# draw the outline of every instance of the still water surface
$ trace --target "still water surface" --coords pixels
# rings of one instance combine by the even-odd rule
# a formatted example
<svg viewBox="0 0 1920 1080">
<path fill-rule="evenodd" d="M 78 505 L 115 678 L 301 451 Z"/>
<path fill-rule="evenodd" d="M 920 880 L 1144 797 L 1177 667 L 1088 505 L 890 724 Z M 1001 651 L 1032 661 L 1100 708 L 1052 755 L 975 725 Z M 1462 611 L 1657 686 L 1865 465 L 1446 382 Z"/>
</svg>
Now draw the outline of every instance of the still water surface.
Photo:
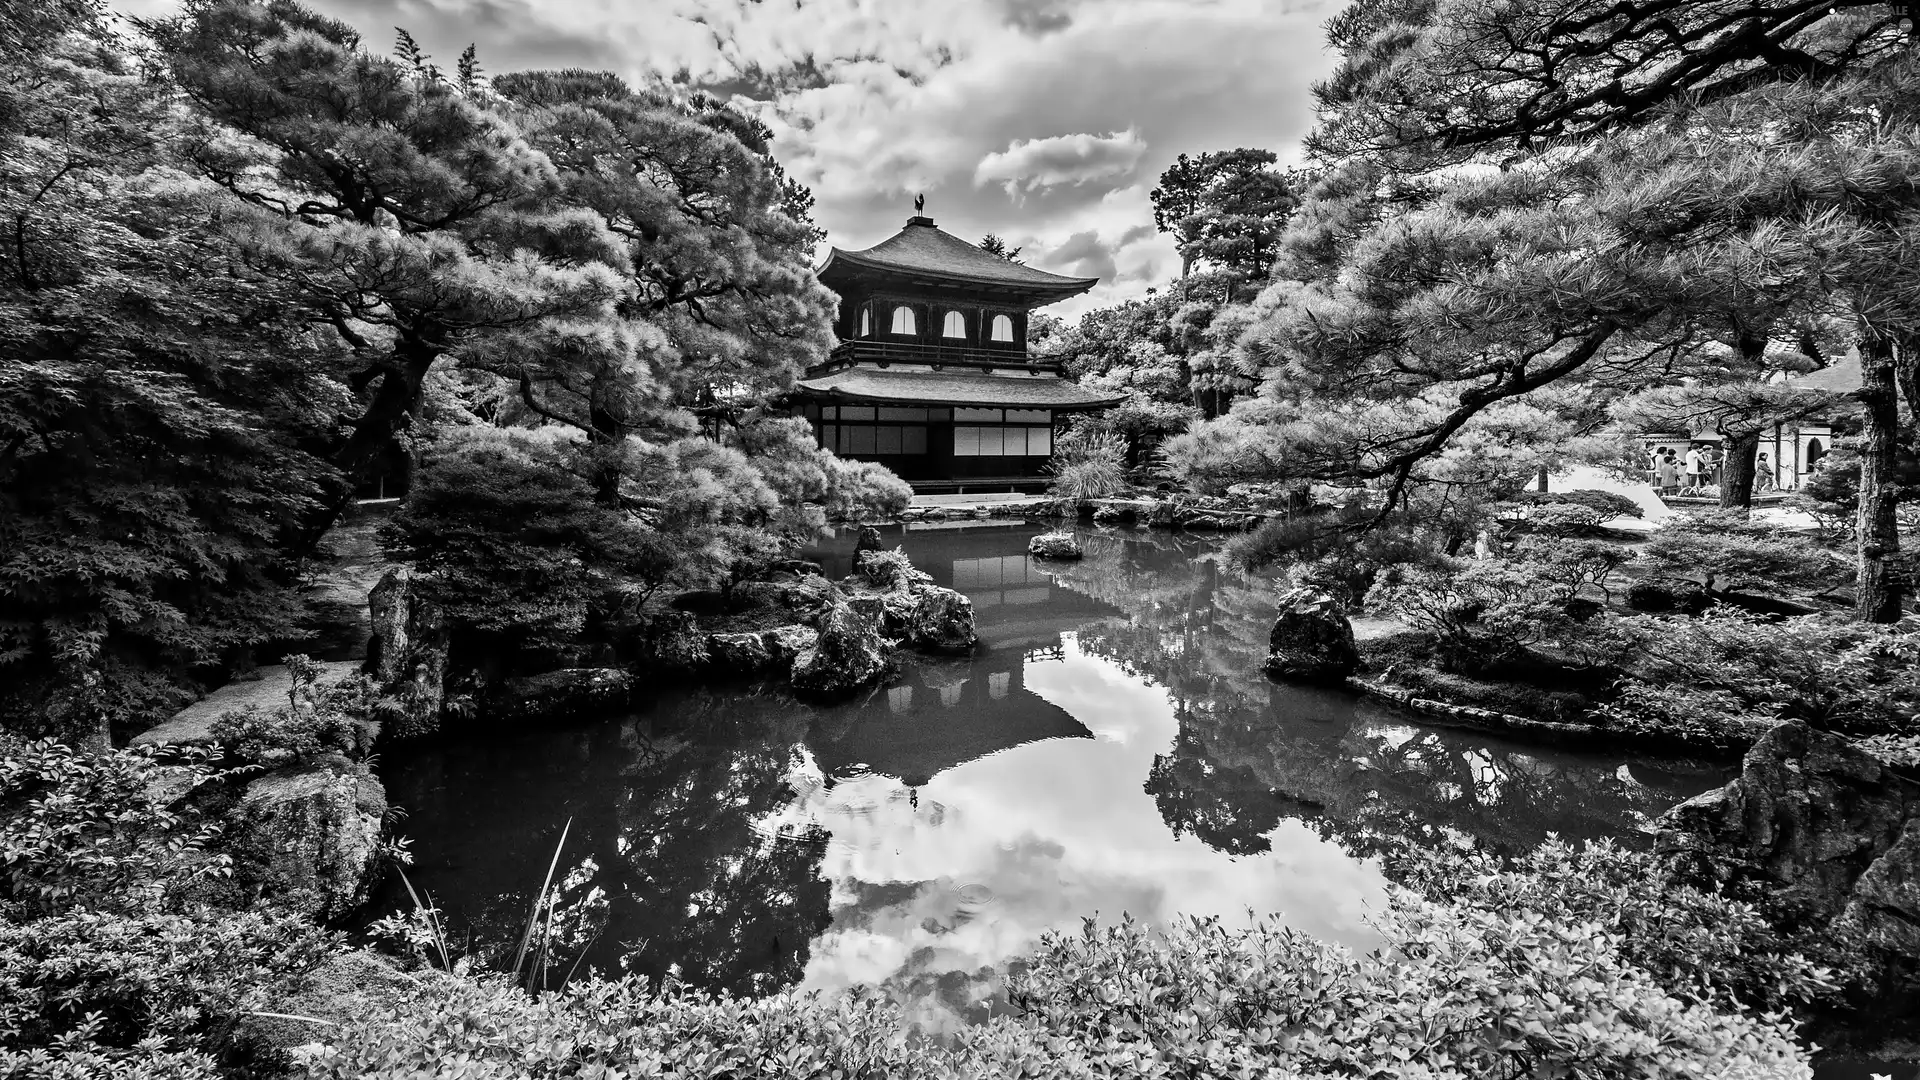
<svg viewBox="0 0 1920 1080">
<path fill-rule="evenodd" d="M 1346 693 L 1273 685 L 1258 673 L 1278 591 L 1271 579 L 1232 571 L 1211 542 L 1142 531 L 1086 533 L 1087 559 L 1071 566 L 1030 561 L 1024 549 L 1036 526 L 956 523 L 889 533 L 925 571 L 973 598 L 982 647 L 969 659 L 913 660 L 887 685 L 845 706 L 808 708 L 777 692 L 666 690 L 635 713 L 559 729 L 510 732 L 390 754 L 382 770 L 417 856 L 411 876 L 445 911 L 455 936 L 485 954 L 510 949 L 565 822 L 573 821 L 561 860 L 563 961 L 740 991 L 880 985 L 896 994 L 920 1022 L 936 1028 L 992 1009 L 999 974 L 1049 929 L 1075 929 L 1086 916 L 1165 924 L 1183 915 L 1217 915 L 1235 924 L 1260 911 L 1308 933 L 1366 949 L 1385 884 L 1375 864 L 1350 850 L 1360 816 L 1371 808 L 1402 812 L 1502 844 L 1532 844 L 1546 835 L 1628 837 L 1674 802 L 1726 781 L 1728 769 L 1554 750 L 1438 727 Z M 848 572 L 850 538 L 819 554 L 835 576 Z"/>
</svg>

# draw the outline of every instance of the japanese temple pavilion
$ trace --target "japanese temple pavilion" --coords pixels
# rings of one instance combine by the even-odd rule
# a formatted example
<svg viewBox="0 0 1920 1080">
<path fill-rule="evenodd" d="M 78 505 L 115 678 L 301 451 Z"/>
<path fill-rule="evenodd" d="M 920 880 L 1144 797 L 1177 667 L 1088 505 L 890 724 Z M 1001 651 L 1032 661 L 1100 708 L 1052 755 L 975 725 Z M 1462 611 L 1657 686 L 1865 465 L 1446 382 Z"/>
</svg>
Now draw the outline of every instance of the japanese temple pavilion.
<svg viewBox="0 0 1920 1080">
<path fill-rule="evenodd" d="M 882 463 L 922 492 L 1037 488 L 1044 484 L 1055 432 L 1067 414 L 1105 408 L 1119 399 L 1094 393 L 1062 377 L 1059 362 L 1028 353 L 1027 324 L 1030 311 L 1087 291 L 1099 280 L 1056 275 L 998 257 L 937 228 L 931 218 L 915 215 L 898 234 L 861 252 L 833 249 L 816 276 L 839 296 L 838 345 L 825 362 L 807 371 L 794 393 L 823 446 L 845 457 Z"/>
</svg>

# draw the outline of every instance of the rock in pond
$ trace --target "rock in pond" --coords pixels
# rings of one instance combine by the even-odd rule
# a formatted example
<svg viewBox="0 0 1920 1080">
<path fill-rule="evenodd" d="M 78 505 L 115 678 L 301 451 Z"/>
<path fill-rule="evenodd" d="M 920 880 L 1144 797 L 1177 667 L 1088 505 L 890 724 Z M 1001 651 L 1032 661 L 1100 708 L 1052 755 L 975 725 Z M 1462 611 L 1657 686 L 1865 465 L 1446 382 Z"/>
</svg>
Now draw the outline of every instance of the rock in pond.
<svg viewBox="0 0 1920 1080">
<path fill-rule="evenodd" d="M 894 639 L 902 638 L 906 633 L 915 602 L 914 593 L 906 591 L 890 591 L 881 593 L 866 593 L 847 596 L 844 601 L 855 613 L 872 622 L 884 637 Z"/>
<path fill-rule="evenodd" d="M 222 848 L 234 858 L 234 885 L 258 897 L 268 897 L 321 921 L 344 914 L 364 901 L 380 867 L 380 833 L 387 806 L 384 788 L 366 766 L 333 757 L 314 763 L 291 766 L 252 779 L 229 817 L 230 826 Z"/>
<path fill-rule="evenodd" d="M 372 628 L 365 669 L 382 693 L 400 702 L 402 707 L 390 726 L 393 734 L 402 738 L 437 730 L 444 706 L 447 657 L 450 635 L 442 608 L 420 596 L 412 581 L 413 571 L 411 567 L 395 567 L 384 574 L 368 595 Z"/>
<path fill-rule="evenodd" d="M 1077 560 L 1083 558 L 1083 549 L 1075 536 L 1068 532 L 1050 532 L 1037 535 L 1029 539 L 1028 548 L 1030 555 L 1038 558 L 1065 561 Z"/>
<path fill-rule="evenodd" d="M 707 648 L 715 674 L 722 677 L 755 678 L 777 673 L 785 675 L 800 652 L 817 644 L 819 632 L 805 625 L 793 624 L 765 631 L 718 633 L 708 635 Z"/>
<path fill-rule="evenodd" d="M 789 666 L 799 653 L 816 645 L 820 632 L 809 625 L 791 624 L 764 632 L 762 636 L 772 657 L 779 666 Z"/>
<path fill-rule="evenodd" d="M 935 586 L 924 586 L 915 591 L 916 600 L 907 620 L 907 641 L 915 647 L 935 652 L 962 653 L 970 651 L 977 641 L 973 604 L 968 597 L 951 589 Z"/>
<path fill-rule="evenodd" d="M 1715 881 L 1741 881 L 1763 883 L 1770 901 L 1798 925 L 1831 926 L 1892 956 L 1894 965 L 1910 975 L 1920 970 L 1920 784 L 1895 774 L 1883 762 L 1836 735 L 1814 731 L 1799 721 L 1776 724 L 1744 757 L 1741 775 L 1725 786 L 1679 804 L 1660 820 L 1655 849 L 1687 876 Z"/>
<path fill-rule="evenodd" d="M 791 684 L 797 695 L 818 700 L 833 700 L 847 697 L 882 676 L 889 667 L 886 644 L 875 624 L 844 603 L 837 603 L 820 619 L 818 640 L 797 652 L 791 670 Z"/>
<path fill-rule="evenodd" d="M 765 673 L 774 667 L 774 658 L 762 634 L 754 632 L 710 633 L 706 639 L 707 652 L 718 673 L 752 677 Z"/>
<path fill-rule="evenodd" d="M 1271 678 L 1293 681 L 1338 684 L 1358 669 L 1360 658 L 1352 625 L 1338 601 L 1328 595 L 1309 589 L 1294 589 L 1280 597 L 1280 610 L 1270 634 L 1270 652 L 1263 668 Z"/>
<path fill-rule="evenodd" d="M 493 711 L 501 720 L 533 721 L 574 717 L 619 708 L 629 703 L 635 691 L 635 677 L 623 669 L 603 667 L 563 668 L 541 674 L 508 680 L 497 693 Z"/>
</svg>

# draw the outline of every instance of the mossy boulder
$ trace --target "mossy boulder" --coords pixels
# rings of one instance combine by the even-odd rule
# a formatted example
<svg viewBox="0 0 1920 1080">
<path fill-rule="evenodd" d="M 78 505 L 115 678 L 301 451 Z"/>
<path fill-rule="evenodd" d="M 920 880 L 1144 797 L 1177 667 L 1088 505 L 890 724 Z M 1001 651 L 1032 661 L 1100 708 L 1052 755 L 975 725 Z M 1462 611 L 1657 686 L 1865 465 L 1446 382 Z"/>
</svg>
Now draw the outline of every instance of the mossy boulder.
<svg viewBox="0 0 1920 1080">
<path fill-rule="evenodd" d="M 1279 613 L 1270 633 L 1270 653 L 1263 667 L 1269 676 L 1278 680 L 1330 684 L 1342 683 L 1359 668 L 1360 657 L 1352 625 L 1340 603 L 1329 595 L 1308 589 L 1295 589 L 1281 597 Z"/>
<path fill-rule="evenodd" d="M 1059 561 L 1075 561 L 1081 559 L 1084 554 L 1082 547 L 1077 538 L 1071 532 L 1050 532 L 1037 535 L 1030 539 L 1028 545 L 1029 554 L 1037 558 Z"/>
<path fill-rule="evenodd" d="M 635 676 L 623 669 L 606 667 L 581 667 L 561 669 L 507 681 L 497 693 L 493 714 L 509 721 L 537 721 L 565 719 L 596 714 L 623 707 L 632 701 L 636 688 Z"/>
<path fill-rule="evenodd" d="M 821 617 L 817 639 L 795 655 L 791 671 L 791 685 L 796 694 L 809 699 L 827 701 L 844 699 L 879 679 L 889 668 L 888 645 L 872 619 L 863 616 L 845 603 L 836 603 Z"/>
<path fill-rule="evenodd" d="M 906 636 L 910 645 L 927 651 L 947 653 L 963 653 L 971 651 L 977 641 L 975 615 L 971 599 L 951 589 L 928 585 L 915 589 L 914 602 L 907 619 Z"/>
<path fill-rule="evenodd" d="M 229 815 L 229 829 L 220 849 L 233 857 L 233 885 L 249 898 L 267 898 L 321 921 L 343 915 L 364 901 L 380 870 L 382 825 L 387 808 L 385 790 L 366 765 L 330 758 L 269 772 L 250 781 Z"/>
</svg>

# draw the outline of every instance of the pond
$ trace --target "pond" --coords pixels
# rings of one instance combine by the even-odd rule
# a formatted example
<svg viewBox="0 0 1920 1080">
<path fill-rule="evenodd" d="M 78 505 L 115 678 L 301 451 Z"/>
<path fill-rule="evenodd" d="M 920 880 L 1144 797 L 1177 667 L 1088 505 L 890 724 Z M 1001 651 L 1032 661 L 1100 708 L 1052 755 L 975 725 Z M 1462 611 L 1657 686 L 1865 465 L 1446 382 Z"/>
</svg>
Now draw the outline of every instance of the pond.
<svg viewBox="0 0 1920 1080">
<path fill-rule="evenodd" d="M 958 522 L 895 528 L 885 535 L 935 578 L 973 598 L 982 645 L 971 658 L 908 661 L 899 676 L 855 702 L 816 709 L 758 690 L 664 690 L 637 711 L 559 729 L 498 731 L 388 752 L 381 769 L 416 856 L 410 877 L 445 913 L 453 938 L 488 956 L 510 952 L 562 832 L 559 978 L 574 964 L 756 994 L 788 987 L 885 986 L 931 1029 L 979 1017 L 996 1007 L 999 976 L 1046 931 L 1127 915 L 1156 925 L 1199 914 L 1244 924 L 1252 911 L 1359 949 L 1374 943 L 1367 917 L 1383 903 L 1383 878 L 1358 841 L 1370 811 L 1396 812 L 1505 845 L 1532 844 L 1547 835 L 1629 838 L 1673 803 L 1726 781 L 1730 769 L 1545 748 L 1437 726 L 1346 692 L 1274 685 L 1259 673 L 1278 592 L 1273 579 L 1234 571 L 1213 542 L 1152 531 L 1086 532 L 1083 563 L 1043 564 L 1024 554 L 1037 525 Z M 851 537 L 818 554 L 836 577 L 849 570 Z M 406 906 L 390 882 L 381 904 Z"/>
</svg>

